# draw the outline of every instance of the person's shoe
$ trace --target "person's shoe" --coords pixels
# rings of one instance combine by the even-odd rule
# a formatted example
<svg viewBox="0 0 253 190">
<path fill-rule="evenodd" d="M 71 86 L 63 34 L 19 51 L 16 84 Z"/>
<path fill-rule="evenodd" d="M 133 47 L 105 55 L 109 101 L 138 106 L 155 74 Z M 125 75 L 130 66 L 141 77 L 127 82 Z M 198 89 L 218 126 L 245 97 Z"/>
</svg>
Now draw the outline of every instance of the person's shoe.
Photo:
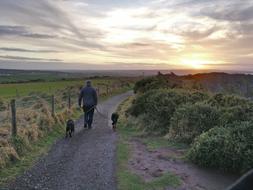
<svg viewBox="0 0 253 190">
<path fill-rule="evenodd" d="M 92 126 L 90 125 L 89 124 L 88 129 L 92 129 Z"/>
<path fill-rule="evenodd" d="M 87 124 L 84 124 L 84 128 L 86 129 L 87 128 Z"/>
</svg>

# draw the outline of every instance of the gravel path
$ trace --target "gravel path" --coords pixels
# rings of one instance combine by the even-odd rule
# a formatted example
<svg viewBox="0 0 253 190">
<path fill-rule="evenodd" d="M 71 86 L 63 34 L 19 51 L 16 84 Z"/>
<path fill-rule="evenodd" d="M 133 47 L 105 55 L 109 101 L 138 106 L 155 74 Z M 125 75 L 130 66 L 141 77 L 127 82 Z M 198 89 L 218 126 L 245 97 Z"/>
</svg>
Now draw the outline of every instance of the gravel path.
<svg viewBox="0 0 253 190">
<path fill-rule="evenodd" d="M 44 190 L 48 189 L 61 190 L 116 190 L 115 169 L 115 161 L 116 135 L 108 125 L 110 125 L 109 117 L 106 118 L 95 112 L 93 128 L 92 130 L 83 130 L 83 118 L 81 117 L 76 123 L 76 129 L 74 137 L 70 139 L 62 139 L 56 142 L 48 154 L 37 162 L 32 168 L 16 179 L 14 183 L 10 184 L 9 188 L 21 190 L 36 189 Z M 97 106 L 99 110 L 104 115 L 110 116 L 120 102 L 132 94 L 132 92 L 127 92 L 127 93 L 115 96 Z"/>
</svg>

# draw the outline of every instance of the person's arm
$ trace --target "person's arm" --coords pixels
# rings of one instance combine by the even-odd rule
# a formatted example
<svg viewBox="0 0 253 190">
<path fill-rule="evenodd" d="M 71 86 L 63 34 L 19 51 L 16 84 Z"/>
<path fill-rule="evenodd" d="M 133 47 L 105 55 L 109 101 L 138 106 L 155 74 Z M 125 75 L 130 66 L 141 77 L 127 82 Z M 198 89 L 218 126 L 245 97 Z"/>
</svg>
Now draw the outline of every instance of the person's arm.
<svg viewBox="0 0 253 190">
<path fill-rule="evenodd" d="M 81 107 L 81 103 L 83 98 L 83 90 L 81 89 L 78 100 L 78 104 L 80 108 Z"/>
</svg>

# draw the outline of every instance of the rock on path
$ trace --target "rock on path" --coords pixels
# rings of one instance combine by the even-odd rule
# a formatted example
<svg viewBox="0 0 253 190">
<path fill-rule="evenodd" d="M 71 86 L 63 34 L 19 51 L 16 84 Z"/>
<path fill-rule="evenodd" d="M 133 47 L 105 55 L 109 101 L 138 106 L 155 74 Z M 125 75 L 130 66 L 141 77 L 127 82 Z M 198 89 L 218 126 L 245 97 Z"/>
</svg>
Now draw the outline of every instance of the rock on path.
<svg viewBox="0 0 253 190">
<path fill-rule="evenodd" d="M 58 190 L 116 190 L 115 170 L 116 162 L 115 164 L 116 135 L 109 126 L 110 125 L 109 117 L 118 105 L 119 103 L 132 94 L 132 92 L 128 92 L 123 94 L 115 96 L 104 102 L 98 106 L 99 111 L 108 117 L 106 118 L 95 112 L 94 118 L 93 129 L 91 130 L 83 130 L 83 116 L 76 123 L 76 130 L 73 138 L 69 139 L 64 138 L 57 141 L 53 146 L 48 154 L 41 159 L 29 170 L 19 177 L 12 183 L 9 185 L 9 189 L 25 190 L 32 189 L 47 190 L 51 189 Z"/>
</svg>

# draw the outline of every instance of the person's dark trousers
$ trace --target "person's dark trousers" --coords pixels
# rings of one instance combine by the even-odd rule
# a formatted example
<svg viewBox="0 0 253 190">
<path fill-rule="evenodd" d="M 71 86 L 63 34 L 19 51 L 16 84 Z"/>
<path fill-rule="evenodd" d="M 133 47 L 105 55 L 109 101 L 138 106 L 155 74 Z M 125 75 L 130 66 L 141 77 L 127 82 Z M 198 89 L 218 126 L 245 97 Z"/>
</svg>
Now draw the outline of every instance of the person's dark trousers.
<svg viewBox="0 0 253 190">
<path fill-rule="evenodd" d="M 93 120 L 94 110 L 94 106 L 86 106 L 83 108 L 84 112 L 84 124 L 88 125 L 88 128 L 91 128 Z"/>
</svg>

